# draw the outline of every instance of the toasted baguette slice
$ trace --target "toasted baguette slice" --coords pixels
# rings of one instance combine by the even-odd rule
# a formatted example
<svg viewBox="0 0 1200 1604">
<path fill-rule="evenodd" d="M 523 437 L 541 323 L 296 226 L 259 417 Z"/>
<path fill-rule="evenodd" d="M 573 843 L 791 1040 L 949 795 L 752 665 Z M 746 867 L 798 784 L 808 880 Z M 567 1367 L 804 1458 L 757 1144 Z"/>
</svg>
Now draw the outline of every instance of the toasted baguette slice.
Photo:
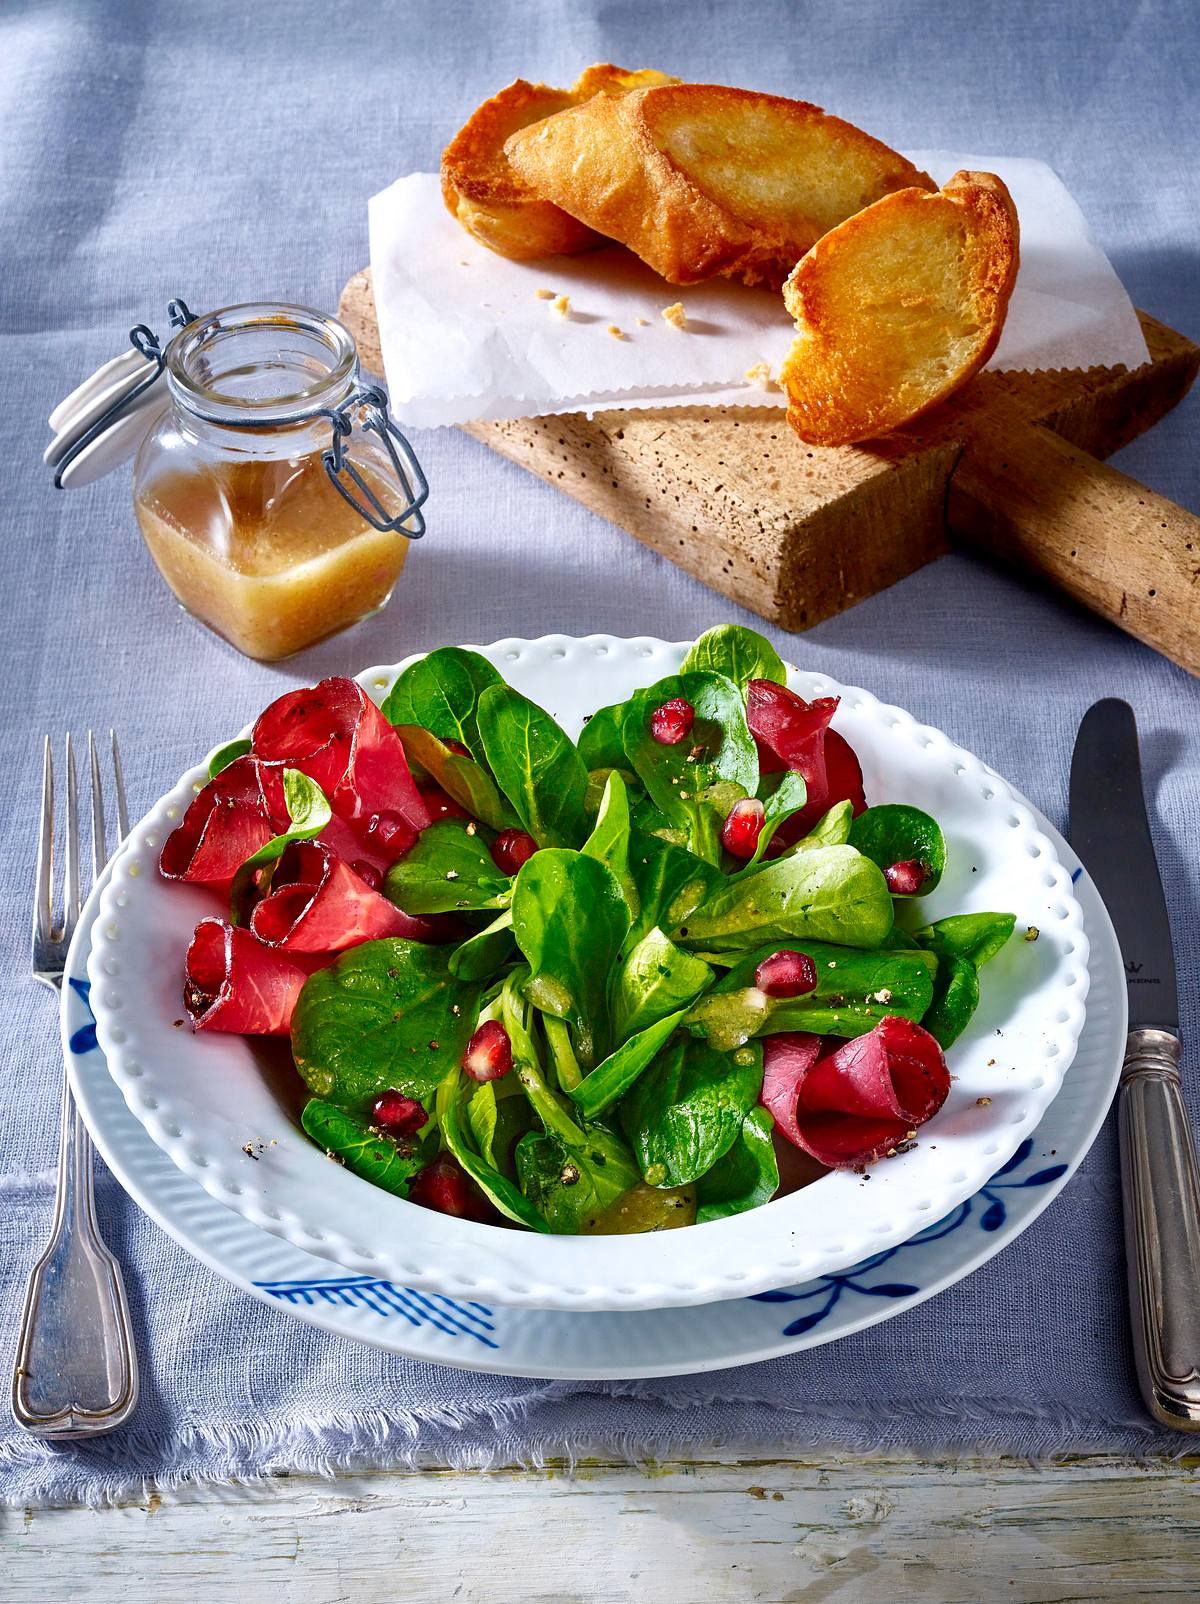
<svg viewBox="0 0 1200 1604">
<path fill-rule="evenodd" d="M 508 139 L 504 148 L 514 171 L 533 191 L 590 227 L 628 246 L 672 284 L 689 284 L 725 274 L 778 288 L 797 260 L 825 232 L 890 191 L 915 185 L 934 189 L 933 181 L 896 153 L 858 129 L 806 103 L 721 86 L 684 84 L 635 90 L 620 98 L 596 98 L 525 128 Z"/>
<path fill-rule="evenodd" d="M 800 331 L 779 374 L 789 399 L 788 421 L 804 441 L 825 445 L 841 445 L 876 436 L 910 421 L 963 385 L 989 359 L 999 339 L 1018 268 L 1019 232 L 1015 208 L 1003 181 L 990 173 L 960 171 L 935 195 L 914 188 L 889 195 L 825 236 L 798 264 L 784 287 L 784 299 Z"/>
<path fill-rule="evenodd" d="M 493 250 L 512 259 L 525 260 L 560 253 L 576 253 L 604 243 L 600 234 L 535 194 L 511 169 L 502 149 L 507 138 L 520 129 L 599 94 L 620 95 L 648 85 L 673 83 L 677 80 L 652 70 L 630 72 L 607 63 L 589 66 L 569 91 L 518 79 L 481 105 L 446 148 L 441 161 L 442 194 L 449 210 L 468 231 Z"/>
</svg>

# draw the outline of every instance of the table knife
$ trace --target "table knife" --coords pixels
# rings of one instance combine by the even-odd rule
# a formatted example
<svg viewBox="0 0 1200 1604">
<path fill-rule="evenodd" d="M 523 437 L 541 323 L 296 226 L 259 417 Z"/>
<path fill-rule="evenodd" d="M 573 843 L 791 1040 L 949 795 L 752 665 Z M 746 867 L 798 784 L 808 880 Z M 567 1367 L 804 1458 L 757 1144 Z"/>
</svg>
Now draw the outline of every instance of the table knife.
<svg viewBox="0 0 1200 1604">
<path fill-rule="evenodd" d="M 1075 745 L 1070 778 L 1070 839 L 1102 896 L 1114 924 L 1124 959 L 1129 998 L 1129 1031 L 1118 1093 L 1118 1113 L 1127 1271 L 1136 1369 L 1146 1405 L 1157 1420 L 1178 1430 L 1200 1431 L 1200 1182 L 1195 1147 L 1181 1093 L 1176 970 L 1167 910 L 1147 819 L 1134 712 L 1126 701 L 1110 698 L 1095 703 L 1082 719 Z"/>
</svg>

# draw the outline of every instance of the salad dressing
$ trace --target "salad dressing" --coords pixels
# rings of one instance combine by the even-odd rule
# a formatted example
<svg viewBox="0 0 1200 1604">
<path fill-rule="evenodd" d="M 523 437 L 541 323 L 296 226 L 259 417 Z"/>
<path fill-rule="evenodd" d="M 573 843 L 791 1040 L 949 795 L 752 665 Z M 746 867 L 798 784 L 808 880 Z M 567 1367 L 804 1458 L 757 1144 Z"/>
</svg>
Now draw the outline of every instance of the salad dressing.
<svg viewBox="0 0 1200 1604">
<path fill-rule="evenodd" d="M 175 464 L 166 456 L 139 478 L 134 505 L 143 536 L 158 568 L 182 605 L 245 654 L 264 661 L 286 657 L 385 606 L 405 562 L 409 542 L 399 531 L 373 529 L 330 483 L 320 452 L 281 459 Z M 379 476 L 365 469 L 363 476 L 379 494 Z"/>
</svg>

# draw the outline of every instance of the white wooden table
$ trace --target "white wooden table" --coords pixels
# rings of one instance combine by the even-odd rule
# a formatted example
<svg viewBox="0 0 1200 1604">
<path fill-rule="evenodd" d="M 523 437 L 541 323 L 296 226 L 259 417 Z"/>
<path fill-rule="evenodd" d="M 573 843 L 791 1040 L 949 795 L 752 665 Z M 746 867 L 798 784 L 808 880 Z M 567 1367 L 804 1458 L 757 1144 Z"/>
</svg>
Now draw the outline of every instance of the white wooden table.
<svg viewBox="0 0 1200 1604">
<path fill-rule="evenodd" d="M 121 1600 L 136 1604 L 317 1604 L 428 1601 L 432 1604 L 735 1604 L 839 1600 L 852 1604 L 969 1604 L 1200 1598 L 1200 1458 L 1139 1463 L 1082 1457 L 1047 1466 L 970 1458 L 947 1463 L 841 1455 L 789 1462 L 707 1458 L 639 1467 L 601 1461 L 487 1472 L 423 1471 L 355 1475 L 332 1480 L 280 1477 L 265 1485 L 196 1489 L 98 1511 L 75 1508 L 0 1512 L 0 1597 L 15 1604 Z"/>
</svg>

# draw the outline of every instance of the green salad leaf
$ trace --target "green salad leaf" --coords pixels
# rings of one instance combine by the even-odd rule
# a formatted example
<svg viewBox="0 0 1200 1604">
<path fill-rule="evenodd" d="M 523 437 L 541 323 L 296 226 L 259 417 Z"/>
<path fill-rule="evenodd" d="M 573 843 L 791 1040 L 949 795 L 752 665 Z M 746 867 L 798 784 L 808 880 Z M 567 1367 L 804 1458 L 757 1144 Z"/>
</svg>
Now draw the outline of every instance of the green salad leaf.
<svg viewBox="0 0 1200 1604">
<path fill-rule="evenodd" d="M 586 810 L 587 770 L 574 745 L 548 713 L 503 683 L 490 686 L 480 694 L 477 709 L 479 735 L 487 764 L 525 829 L 541 847 L 578 848 L 590 832 Z"/>
<path fill-rule="evenodd" d="M 625 945 L 627 951 L 657 927 L 670 931 L 682 924 L 724 878 L 717 867 L 700 859 L 682 847 L 635 827 L 631 831 L 629 863 L 639 904 L 639 912 L 630 929 Z"/>
<path fill-rule="evenodd" d="M 758 794 L 764 805 L 763 823 L 753 855 L 739 871 L 744 872 L 757 866 L 762 860 L 779 827 L 789 818 L 806 805 L 808 796 L 807 783 L 802 774 L 794 770 L 784 770 L 780 774 L 764 776 L 760 782 Z"/>
<path fill-rule="evenodd" d="M 630 950 L 620 965 L 612 995 L 614 1035 L 618 1041 L 641 1031 L 666 1015 L 694 1001 L 713 980 L 713 970 L 707 963 L 674 943 L 656 926 Z"/>
<path fill-rule="evenodd" d="M 512 930 L 511 907 L 502 910 L 491 923 L 463 941 L 453 952 L 450 959 L 450 972 L 458 978 L 465 980 L 486 980 L 491 978 L 518 954 Z"/>
<path fill-rule="evenodd" d="M 297 1069 L 315 1096 L 361 1118 L 381 1092 L 392 1088 L 430 1108 L 433 1092 L 449 1070 L 459 1064 L 477 1017 L 480 988 L 450 975 L 448 949 L 398 937 L 362 943 L 309 977 L 302 990 L 292 1020 L 292 1049 Z"/>
<path fill-rule="evenodd" d="M 946 849 L 942 831 L 934 819 L 920 809 L 900 804 L 884 804 L 868 808 L 854 819 L 850 830 L 849 843 L 883 870 L 895 864 L 910 861 L 920 862 L 925 872 L 925 879 L 917 895 L 925 895 L 935 889 L 945 869 Z"/>
<path fill-rule="evenodd" d="M 926 951 L 863 950 L 805 940 L 792 947 L 812 958 L 817 978 L 815 990 L 792 997 L 769 997 L 753 984 L 757 965 L 780 949 L 780 944 L 767 945 L 745 955 L 689 1010 L 686 1028 L 725 1052 L 754 1037 L 793 1031 L 848 1037 L 866 1034 L 883 1016 L 894 1015 L 921 1023 L 933 999 L 937 959 Z"/>
<path fill-rule="evenodd" d="M 388 870 L 383 887 L 385 895 L 406 912 L 415 915 L 504 908 L 511 900 L 513 881 L 496 866 L 485 838 L 472 823 L 455 817 L 438 820 L 423 830 L 412 848 Z"/>
<path fill-rule="evenodd" d="M 542 1215 L 533 1207 L 516 1185 L 480 1156 L 471 1145 L 463 1119 L 463 1084 L 465 1079 L 457 1068 L 439 1085 L 436 1104 L 439 1126 L 447 1149 L 489 1200 L 500 1212 L 517 1223 L 537 1231 L 544 1231 L 547 1227 Z"/>
<path fill-rule="evenodd" d="M 934 924 L 923 927 L 914 932 L 915 940 L 932 951 L 967 960 L 980 967 L 997 954 L 1013 934 L 1017 918 L 1012 913 L 974 913 L 947 917 Z"/>
<path fill-rule="evenodd" d="M 640 902 L 629 860 L 630 844 L 630 815 L 627 789 L 620 773 L 614 770 L 609 773 L 595 822 L 591 833 L 581 849 L 584 854 L 604 864 L 617 880 L 631 920 L 638 918 Z"/>
<path fill-rule="evenodd" d="M 301 1115 L 301 1126 L 313 1142 L 361 1178 L 401 1197 L 408 1196 L 409 1182 L 424 1163 L 418 1142 L 400 1143 L 370 1126 L 368 1122 L 318 1098 L 312 1098 L 306 1103 Z"/>
<path fill-rule="evenodd" d="M 589 771 L 604 769 L 624 770 L 629 766 L 622 735 L 622 724 L 629 703 L 623 702 L 601 708 L 587 719 L 583 726 L 578 743 L 579 755 Z"/>
<path fill-rule="evenodd" d="M 214 778 L 237 759 L 251 752 L 252 744 L 248 738 L 237 738 L 224 744 L 213 753 L 208 762 L 208 774 L 210 779 Z"/>
<path fill-rule="evenodd" d="M 880 869 L 850 845 L 823 847 L 771 861 L 750 872 L 724 880 L 673 934 L 673 938 L 682 945 L 707 952 L 739 951 L 773 942 L 781 946 L 812 939 L 865 948 L 878 947 L 894 923 L 891 897 Z"/>
<path fill-rule="evenodd" d="M 760 1043 L 749 1043 L 730 1053 L 718 1052 L 705 1042 L 676 1036 L 648 1069 L 642 1073 L 621 1103 L 621 1123 L 645 1180 L 653 1186 L 680 1186 L 699 1179 L 722 1157 L 737 1139 L 744 1117 L 757 1101 L 762 1083 L 762 1052 Z"/>
<path fill-rule="evenodd" d="M 724 675 L 705 671 L 671 676 L 633 695 L 622 728 L 627 754 L 649 796 L 671 826 L 683 833 L 684 843 L 697 856 L 715 865 L 721 861 L 720 829 L 733 803 L 755 792 L 759 777 L 757 750 L 746 719 L 745 703 L 740 689 Z M 684 698 L 695 710 L 691 734 L 673 746 L 661 743 L 652 735 L 652 714 L 667 701 Z"/>
<path fill-rule="evenodd" d="M 979 913 L 949 917 L 915 932 L 916 943 L 936 957 L 937 965 L 932 1003 L 922 1022 L 944 1049 L 958 1039 L 976 1011 L 980 995 L 978 968 L 997 954 L 1010 937 L 1015 927 L 1015 915 L 1000 913 Z"/>
<path fill-rule="evenodd" d="M 516 941 L 532 972 L 527 994 L 540 1010 L 567 1022 L 571 1028 L 575 1051 L 583 1066 L 593 1066 L 608 1050 L 610 1033 L 608 992 L 610 975 L 628 928 L 629 916 L 618 880 L 603 863 L 582 853 L 553 848 L 540 851 L 523 864 L 517 876 L 512 900 L 513 928 Z"/>
<path fill-rule="evenodd" d="M 460 647 L 446 647 L 431 652 L 400 673 L 381 709 L 393 726 L 420 727 L 442 742 L 454 740 L 463 744 L 478 764 L 484 762 L 484 752 L 478 729 L 477 712 L 479 698 L 487 688 L 505 683 L 499 673 L 482 655 Z"/>
<path fill-rule="evenodd" d="M 517 1142 L 533 1123 L 532 1109 L 517 1078 L 511 1074 L 503 1079 L 483 1083 L 475 1087 L 467 1102 L 467 1119 L 477 1148 L 482 1158 L 493 1168 L 512 1179 L 516 1176 L 514 1151 Z"/>
<path fill-rule="evenodd" d="M 679 1009 L 630 1036 L 569 1093 L 584 1117 L 593 1118 L 604 1112 L 623 1095 L 655 1058 L 685 1017 L 686 1010 Z"/>
<path fill-rule="evenodd" d="M 766 1108 L 754 1107 L 745 1115 L 738 1138 L 725 1154 L 696 1184 L 698 1205 L 696 1221 L 702 1223 L 747 1211 L 768 1202 L 778 1190 L 780 1177 L 772 1136 L 774 1121 Z"/>
<path fill-rule="evenodd" d="M 786 850 L 786 855 L 812 850 L 818 847 L 846 844 L 849 840 L 854 817 L 852 804 L 849 800 L 836 803 L 813 827 L 811 831 Z"/>
<path fill-rule="evenodd" d="M 680 672 L 709 671 L 724 675 L 744 691 L 750 680 L 769 680 L 782 685 L 787 683 L 786 667 L 770 643 L 760 634 L 743 626 L 726 624 L 711 628 L 698 638 L 684 659 Z"/>
<path fill-rule="evenodd" d="M 521 822 L 486 768 L 469 757 L 452 751 L 442 740 L 419 726 L 399 724 L 396 728 L 409 757 L 417 761 L 447 794 L 471 815 L 497 830 L 517 827 Z"/>
<path fill-rule="evenodd" d="M 284 768 L 282 778 L 283 790 L 290 821 L 288 829 L 272 838 L 241 864 L 234 875 L 230 892 L 230 922 L 236 926 L 247 916 L 247 903 L 256 882 L 261 890 L 269 876 L 261 876 L 260 871 L 273 867 L 291 844 L 316 838 L 326 827 L 332 818 L 331 808 L 320 786 L 307 775 L 296 769 Z"/>
</svg>

